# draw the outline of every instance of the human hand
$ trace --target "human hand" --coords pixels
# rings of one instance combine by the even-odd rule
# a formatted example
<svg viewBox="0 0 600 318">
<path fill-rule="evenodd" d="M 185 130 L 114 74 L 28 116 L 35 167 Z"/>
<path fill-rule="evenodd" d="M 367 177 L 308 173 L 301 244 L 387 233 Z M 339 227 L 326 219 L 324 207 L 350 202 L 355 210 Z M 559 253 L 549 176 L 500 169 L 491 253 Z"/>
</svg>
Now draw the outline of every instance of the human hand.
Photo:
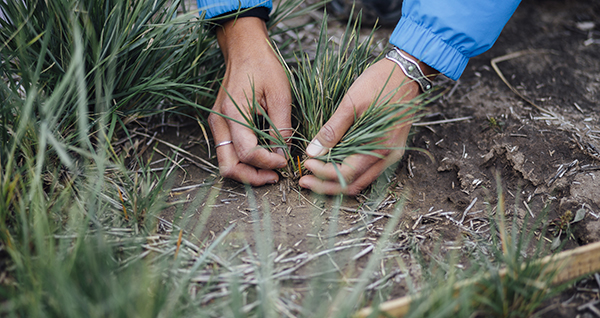
<svg viewBox="0 0 600 318">
<path fill-rule="evenodd" d="M 378 96 L 386 96 L 391 93 L 395 93 L 390 102 L 409 101 L 418 96 L 420 92 L 419 85 L 405 76 L 401 69 L 392 61 L 383 59 L 370 67 L 353 83 L 334 114 L 322 128 L 306 149 L 306 153 L 311 157 L 317 157 L 325 154 L 340 141 L 343 136 L 353 123 L 355 116 L 360 116 Z M 399 160 L 403 154 L 411 123 L 404 121 L 387 134 L 383 143 L 390 149 L 374 151 L 382 156 L 382 158 L 371 155 L 357 154 L 349 156 L 336 169 L 333 164 L 314 159 L 310 159 L 305 162 L 305 167 L 314 174 L 305 176 L 300 179 L 300 186 L 310 189 L 315 192 L 330 195 L 341 194 L 357 195 L 370 184 L 388 167 Z M 423 70 L 427 76 L 435 71 L 424 64 L 420 63 Z M 338 171 L 346 183 L 345 188 L 340 181 Z"/>
<path fill-rule="evenodd" d="M 253 96 L 285 139 L 292 135 L 291 124 L 291 92 L 289 82 L 284 69 L 270 46 L 267 30 L 263 20 L 252 17 L 230 20 L 217 30 L 217 39 L 224 56 L 226 65 L 226 72 L 215 102 L 213 110 L 240 122 L 245 122 L 244 116 L 235 104 L 235 102 L 246 115 L 250 115 L 251 109 L 248 101 L 252 102 Z M 269 183 L 276 183 L 280 177 L 273 169 L 285 167 L 287 163 L 283 149 L 279 149 L 274 153 L 259 146 L 255 133 L 251 129 L 217 114 L 211 113 L 208 119 L 216 146 L 228 140 L 232 142 L 216 148 L 220 173 L 224 177 L 255 186 L 259 186 Z"/>
</svg>

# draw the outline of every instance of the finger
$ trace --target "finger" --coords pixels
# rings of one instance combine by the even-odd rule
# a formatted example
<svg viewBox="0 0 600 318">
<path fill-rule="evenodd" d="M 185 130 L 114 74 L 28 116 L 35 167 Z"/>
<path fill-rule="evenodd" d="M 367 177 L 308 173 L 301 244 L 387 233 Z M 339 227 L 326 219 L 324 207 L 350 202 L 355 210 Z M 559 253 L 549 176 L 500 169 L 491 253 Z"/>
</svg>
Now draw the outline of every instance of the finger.
<svg viewBox="0 0 600 318">
<path fill-rule="evenodd" d="M 325 154 L 340 141 L 345 133 L 354 122 L 354 117 L 356 113 L 355 104 L 350 94 L 347 94 L 343 99 L 335 113 L 332 116 L 323 126 L 312 141 L 309 144 L 306 149 L 306 154 L 311 157 L 321 156 Z"/>
<path fill-rule="evenodd" d="M 278 174 L 272 170 L 258 169 L 249 165 L 240 162 L 236 159 L 234 147 L 227 145 L 218 148 L 217 151 L 218 158 L 229 158 L 219 163 L 219 167 L 221 175 L 226 178 L 232 179 L 245 184 L 249 184 L 253 186 L 261 186 L 267 184 L 273 184 L 278 182 L 279 178 Z"/>
<path fill-rule="evenodd" d="M 267 150 L 258 146 L 258 141 L 254 131 L 246 127 L 231 120 L 227 120 L 227 123 L 230 128 L 231 139 L 235 148 L 237 156 L 240 162 L 262 169 L 275 169 L 285 167 L 286 163 L 285 157 Z M 246 120 L 235 105 L 230 100 L 224 102 L 223 111 L 224 114 L 240 122 L 246 122 Z M 235 99 L 238 101 L 244 99 Z"/>
<path fill-rule="evenodd" d="M 278 138 L 282 137 L 289 149 L 291 142 L 291 136 L 293 135 L 293 131 L 291 121 L 291 95 L 289 85 L 281 85 L 278 92 L 271 92 L 266 96 L 267 114 L 270 119 L 273 126 L 270 130 L 271 137 Z M 275 152 L 285 157 L 286 150 L 279 148 Z"/>
<path fill-rule="evenodd" d="M 394 152 L 384 159 L 380 159 L 363 173 L 359 175 L 357 179 L 345 187 L 340 183 L 336 181 L 320 179 L 313 175 L 305 176 L 300 179 L 299 183 L 301 187 L 309 189 L 314 192 L 322 194 L 330 195 L 345 194 L 353 196 L 357 195 L 374 181 L 387 168 L 401 158 L 403 150 L 394 151 Z"/>
<path fill-rule="evenodd" d="M 312 175 L 307 175 L 300 178 L 299 183 L 300 186 L 307 189 L 319 194 L 331 195 L 335 195 L 340 194 L 344 192 L 344 188 L 342 187 L 340 183 L 334 181 L 322 180 Z"/>
<path fill-rule="evenodd" d="M 336 168 L 331 164 L 323 162 L 319 160 L 307 160 L 304 166 L 316 176 L 321 179 L 334 181 L 339 179 L 339 174 L 341 174 L 346 182 L 351 183 L 359 176 L 382 157 L 386 157 L 401 151 L 399 159 L 403 153 L 404 149 L 411 125 L 408 123 L 403 123 L 387 134 L 386 139 L 381 141 L 384 146 L 390 148 L 373 151 L 380 156 L 359 154 L 352 155 L 344 159 L 343 163 Z"/>
<path fill-rule="evenodd" d="M 381 159 L 373 155 L 368 155 L 358 154 L 356 155 L 352 155 L 345 159 L 341 164 L 327 163 L 314 159 L 306 161 L 304 165 L 306 169 L 310 171 L 318 178 L 331 181 L 341 182 L 340 178 L 343 178 L 344 182 L 350 184 L 359 176 L 365 172 L 371 166 Z"/>
<path fill-rule="evenodd" d="M 359 116 L 380 96 L 385 96 L 395 87 L 397 83 L 381 83 L 373 78 L 380 80 L 388 78 L 393 67 L 393 61 L 391 65 L 381 64 L 381 60 L 373 66 L 367 69 L 352 85 L 344 97 L 333 115 L 322 128 L 306 149 L 306 153 L 311 157 L 316 157 L 326 154 L 329 149 L 339 142 L 347 130 L 354 122 L 355 116 Z"/>
<path fill-rule="evenodd" d="M 216 148 L 220 173 L 223 177 L 232 179 L 242 183 L 249 184 L 253 186 L 258 186 L 275 183 L 279 180 L 278 174 L 271 170 L 257 169 L 251 166 L 239 162 L 239 159 L 235 151 L 233 144 L 228 144 Z M 216 114 L 211 114 L 208 119 L 213 136 L 218 136 L 218 140 L 215 139 L 215 144 L 232 139 L 229 130 L 227 122 L 224 118 Z"/>
<path fill-rule="evenodd" d="M 404 153 L 404 149 L 391 151 L 393 152 L 384 159 L 381 159 L 364 172 L 358 176 L 358 178 L 344 190 L 344 193 L 350 195 L 355 196 L 359 194 L 363 190 L 371 184 L 389 167 L 400 160 Z"/>
</svg>

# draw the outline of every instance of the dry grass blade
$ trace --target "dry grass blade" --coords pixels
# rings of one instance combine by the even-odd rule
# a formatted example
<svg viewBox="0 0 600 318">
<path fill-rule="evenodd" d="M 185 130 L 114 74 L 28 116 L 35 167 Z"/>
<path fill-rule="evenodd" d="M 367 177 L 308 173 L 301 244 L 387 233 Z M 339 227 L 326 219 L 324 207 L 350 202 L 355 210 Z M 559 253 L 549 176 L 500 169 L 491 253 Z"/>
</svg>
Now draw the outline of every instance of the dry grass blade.
<svg viewBox="0 0 600 318">
<path fill-rule="evenodd" d="M 424 126 L 437 125 L 456 122 L 469 120 L 473 118 L 472 116 L 466 116 L 468 117 L 452 118 L 454 119 L 441 120 L 429 122 L 417 122 L 413 123 L 413 126 Z"/>
<path fill-rule="evenodd" d="M 217 167 L 213 164 L 205 159 L 189 152 L 173 144 L 166 141 L 159 139 L 155 140 L 171 148 L 176 151 L 184 154 L 197 160 L 198 160 L 208 167 L 213 169 L 215 170 L 209 170 L 209 172 L 214 173 L 216 169 L 218 172 L 218 167 Z M 151 138 L 153 136 L 146 134 L 142 132 L 137 131 L 136 133 L 143 136 Z"/>
<path fill-rule="evenodd" d="M 375 53 L 377 46 L 373 38 L 374 28 L 370 34 L 361 39 L 360 34 L 361 14 L 354 20 L 350 19 L 341 38 L 330 37 L 327 30 L 327 16 L 325 15 L 316 44 L 317 48 L 314 57 L 304 53 L 296 57 L 296 66 L 292 68 L 285 66 L 291 83 L 294 100 L 293 116 L 298 122 L 297 136 L 294 144 L 300 151 L 304 151 L 309 143 L 334 113 L 353 82 L 374 62 L 383 57 Z M 378 150 L 394 150 L 385 135 L 402 125 L 408 125 L 418 110 L 433 99 L 428 95 L 422 95 L 413 100 L 405 102 L 393 102 L 392 98 L 400 87 L 385 95 L 381 91 L 373 103 L 362 113 L 355 116 L 353 124 L 341 139 L 341 141 L 326 154 L 317 158 L 326 162 L 342 163 L 344 159 L 353 154 L 361 154 L 381 157 Z M 340 178 L 342 185 L 346 183 Z"/>
<path fill-rule="evenodd" d="M 543 266 L 550 265 L 544 269 L 546 272 L 559 271 L 553 278 L 552 283 L 557 284 L 568 282 L 574 279 L 579 278 L 594 272 L 600 270 L 600 241 L 589 245 L 578 247 L 577 249 L 563 252 L 555 255 L 548 256 L 538 261 L 539 265 Z M 412 302 L 419 296 L 417 295 L 411 295 L 388 301 L 380 305 L 379 310 L 393 317 L 404 317 L 409 311 Z M 479 278 L 460 281 L 452 288 L 457 291 L 479 282 Z M 356 317 L 367 317 L 374 311 L 370 308 L 365 308 L 357 313 Z M 508 274 L 508 269 L 502 269 L 499 275 L 502 277 Z"/>
<path fill-rule="evenodd" d="M 525 50 L 511 53 L 503 56 L 497 57 L 491 60 L 491 65 L 492 67 L 503 82 L 517 95 L 541 112 L 555 118 L 558 116 L 554 113 L 541 107 L 526 97 L 509 83 L 500 70 L 497 64 L 501 62 L 517 58 L 525 55 L 532 54 L 556 54 L 555 52 L 546 50 Z"/>
</svg>

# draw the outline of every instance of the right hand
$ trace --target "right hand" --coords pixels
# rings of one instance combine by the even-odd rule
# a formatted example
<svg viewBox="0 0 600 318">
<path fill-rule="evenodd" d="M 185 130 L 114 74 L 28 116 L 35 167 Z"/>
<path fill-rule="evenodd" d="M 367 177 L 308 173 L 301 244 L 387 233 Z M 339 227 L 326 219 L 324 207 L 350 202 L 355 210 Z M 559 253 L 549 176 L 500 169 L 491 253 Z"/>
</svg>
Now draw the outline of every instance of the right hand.
<svg viewBox="0 0 600 318">
<path fill-rule="evenodd" d="M 229 21 L 217 29 L 217 39 L 226 62 L 226 73 L 212 110 L 244 123 L 246 121 L 232 100 L 232 98 L 246 115 L 251 111 L 247 101 L 252 101 L 253 95 L 284 138 L 291 137 L 291 91 L 289 81 L 281 63 L 270 45 L 267 29 L 264 20 L 252 17 L 246 17 Z M 211 113 L 208 118 L 215 144 L 230 140 L 231 144 L 218 147 L 216 151 L 221 175 L 252 186 L 276 183 L 280 178 L 273 169 L 285 167 L 287 162 L 283 149 L 278 149 L 275 154 L 259 146 L 255 132 L 233 121 Z"/>
<path fill-rule="evenodd" d="M 393 62 L 387 59 L 382 59 L 372 65 L 360 75 L 350 88 L 332 117 L 324 125 L 306 149 L 307 155 L 312 158 L 324 155 L 339 142 L 354 122 L 355 117 L 360 115 L 381 96 L 386 96 L 393 92 L 392 102 L 410 101 L 421 93 L 419 85 L 405 76 L 402 70 Z M 300 186 L 318 193 L 330 195 L 345 194 L 355 196 L 375 180 L 387 168 L 402 158 L 411 124 L 410 120 L 398 124 L 387 133 L 384 143 L 389 149 L 373 151 L 383 157 L 381 158 L 368 154 L 356 154 L 348 156 L 342 164 L 336 165 L 311 158 L 305 162 L 305 168 L 313 173 L 310 175 L 304 175 L 299 182 Z M 426 75 L 434 74 L 437 72 L 425 64 L 421 63 Z M 340 181 L 341 174 L 346 184 Z"/>
</svg>

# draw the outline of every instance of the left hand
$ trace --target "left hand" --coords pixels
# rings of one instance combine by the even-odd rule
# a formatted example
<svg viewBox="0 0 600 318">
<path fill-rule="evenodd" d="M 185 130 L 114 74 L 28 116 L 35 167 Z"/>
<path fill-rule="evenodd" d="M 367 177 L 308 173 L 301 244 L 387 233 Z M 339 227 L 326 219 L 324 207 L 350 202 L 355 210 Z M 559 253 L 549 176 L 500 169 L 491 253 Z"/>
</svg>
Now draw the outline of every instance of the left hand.
<svg viewBox="0 0 600 318">
<path fill-rule="evenodd" d="M 409 101 L 418 96 L 421 92 L 418 84 L 405 76 L 402 70 L 392 61 L 384 59 L 372 65 L 353 83 L 334 114 L 322 128 L 306 149 L 306 153 L 311 157 L 316 157 L 324 154 L 338 143 L 353 123 L 355 115 L 360 116 L 378 96 L 385 96 L 399 87 L 391 102 Z M 384 157 L 380 158 L 370 155 L 358 154 L 348 156 L 338 168 L 347 185 L 343 187 L 339 180 L 338 174 L 332 163 L 327 163 L 314 159 L 310 159 L 305 162 L 305 168 L 309 170 L 314 174 L 302 177 L 299 182 L 301 186 L 318 193 L 330 195 L 342 194 L 357 195 L 375 180 L 383 171 L 402 157 L 411 126 L 411 122 L 403 122 L 387 134 L 384 144 L 391 149 L 375 151 Z M 426 75 L 435 71 L 421 63 L 423 69 Z"/>
<path fill-rule="evenodd" d="M 271 119 L 274 125 L 286 140 L 291 136 L 291 92 L 288 78 L 278 58 L 270 45 L 267 29 L 264 21 L 254 17 L 245 17 L 226 22 L 222 27 L 217 28 L 217 38 L 226 63 L 226 72 L 213 108 L 215 112 L 209 115 L 208 120 L 216 145 L 226 140 L 231 142 L 216 149 L 220 174 L 224 177 L 255 186 L 277 183 L 279 176 L 274 170 L 286 166 L 287 162 L 283 148 L 272 152 L 259 146 L 255 133 L 249 128 L 215 113 L 220 113 L 243 123 L 246 116 L 253 115 L 251 105 L 247 102 L 254 97 L 259 104 Z"/>
</svg>

